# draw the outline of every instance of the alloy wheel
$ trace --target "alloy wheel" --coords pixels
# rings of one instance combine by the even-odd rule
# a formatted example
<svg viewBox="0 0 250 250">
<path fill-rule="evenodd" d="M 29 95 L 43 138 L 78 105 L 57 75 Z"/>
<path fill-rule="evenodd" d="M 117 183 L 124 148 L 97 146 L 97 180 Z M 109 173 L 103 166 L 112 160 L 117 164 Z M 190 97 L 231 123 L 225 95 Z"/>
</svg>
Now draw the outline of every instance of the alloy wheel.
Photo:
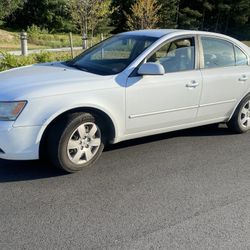
<svg viewBox="0 0 250 250">
<path fill-rule="evenodd" d="M 247 129 L 250 129 L 250 101 L 248 100 L 243 106 L 243 107 L 240 113 L 240 118 L 239 116 L 241 126 Z"/>
<path fill-rule="evenodd" d="M 98 126 L 94 123 L 89 122 L 80 125 L 77 128 L 72 134 L 68 142 L 67 149 L 67 153 L 69 158 L 71 162 L 77 165 L 85 164 L 86 163 L 90 161 L 96 154 L 101 145 L 101 132 Z"/>
</svg>

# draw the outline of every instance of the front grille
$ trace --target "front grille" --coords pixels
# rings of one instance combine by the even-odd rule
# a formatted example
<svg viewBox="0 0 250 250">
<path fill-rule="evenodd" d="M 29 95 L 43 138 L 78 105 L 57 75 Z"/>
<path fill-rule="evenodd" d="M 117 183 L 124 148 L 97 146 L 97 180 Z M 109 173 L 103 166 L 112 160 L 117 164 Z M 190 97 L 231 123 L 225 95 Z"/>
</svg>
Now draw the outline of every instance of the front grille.
<svg viewBox="0 0 250 250">
<path fill-rule="evenodd" d="M 0 153 L 3 154 L 5 153 L 0 147 Z"/>
</svg>

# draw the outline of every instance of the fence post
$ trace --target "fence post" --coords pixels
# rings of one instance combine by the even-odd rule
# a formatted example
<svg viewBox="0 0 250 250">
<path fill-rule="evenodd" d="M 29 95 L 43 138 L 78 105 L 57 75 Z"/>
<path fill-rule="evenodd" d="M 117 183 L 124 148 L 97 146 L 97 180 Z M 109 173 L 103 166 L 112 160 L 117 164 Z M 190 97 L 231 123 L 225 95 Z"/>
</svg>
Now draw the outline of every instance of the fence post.
<svg viewBox="0 0 250 250">
<path fill-rule="evenodd" d="M 72 32 L 70 32 L 69 35 L 70 44 L 71 52 L 72 60 L 74 58 L 74 54 L 73 45 L 73 41 Z"/>
<path fill-rule="evenodd" d="M 88 48 L 88 44 L 87 39 L 88 41 L 87 34 L 85 33 L 83 33 L 83 38 L 82 36 L 83 44 L 83 50 L 86 50 Z"/>
<path fill-rule="evenodd" d="M 102 47 L 101 54 L 101 58 L 104 59 L 105 55 L 104 50 Z M 100 35 L 100 40 L 103 41 L 104 40 L 104 36 L 102 32 Z"/>
<path fill-rule="evenodd" d="M 20 36 L 21 46 L 21 52 L 23 56 L 27 56 L 28 54 L 28 48 L 27 37 L 27 33 L 25 32 L 21 32 Z"/>
</svg>

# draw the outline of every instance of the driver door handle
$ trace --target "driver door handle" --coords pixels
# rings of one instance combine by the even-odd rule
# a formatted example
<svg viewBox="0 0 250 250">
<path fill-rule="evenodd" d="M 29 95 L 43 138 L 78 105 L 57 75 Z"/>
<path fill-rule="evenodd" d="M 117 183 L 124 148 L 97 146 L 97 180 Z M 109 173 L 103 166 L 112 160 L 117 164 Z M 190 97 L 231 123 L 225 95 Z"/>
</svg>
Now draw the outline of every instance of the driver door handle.
<svg viewBox="0 0 250 250">
<path fill-rule="evenodd" d="M 186 87 L 191 88 L 195 88 L 199 86 L 199 83 L 196 81 L 194 80 L 192 81 L 186 85 Z"/>
<path fill-rule="evenodd" d="M 248 80 L 248 79 L 247 75 L 242 75 L 239 79 L 239 81 L 244 82 Z"/>
</svg>

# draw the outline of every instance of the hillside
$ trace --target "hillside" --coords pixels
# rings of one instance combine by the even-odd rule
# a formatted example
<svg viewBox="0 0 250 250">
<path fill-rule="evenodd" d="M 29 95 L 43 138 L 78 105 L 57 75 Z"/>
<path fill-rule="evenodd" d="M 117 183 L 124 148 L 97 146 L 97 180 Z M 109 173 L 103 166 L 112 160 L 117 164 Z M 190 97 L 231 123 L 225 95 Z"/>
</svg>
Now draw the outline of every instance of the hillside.
<svg viewBox="0 0 250 250">
<path fill-rule="evenodd" d="M 0 31 L 1 43 L 2 41 L 7 42 L 15 42 L 17 39 L 17 34 L 12 32 L 10 32 L 0 29 Z"/>
<path fill-rule="evenodd" d="M 57 34 L 37 33 L 33 33 L 28 35 L 28 45 L 29 49 L 34 49 L 53 48 L 68 47 L 69 45 L 69 35 L 67 34 Z M 0 50 L 19 50 L 20 48 L 20 41 L 19 36 L 20 36 L 19 32 L 11 32 L 0 29 Z M 82 40 L 81 36 L 77 35 L 73 35 L 74 46 L 79 46 L 82 44 Z"/>
<path fill-rule="evenodd" d="M 15 47 L 19 45 L 18 42 L 18 34 L 13 32 L 10 32 L 0 29 L 0 49 L 4 49 L 13 48 L 13 46 Z"/>
</svg>

